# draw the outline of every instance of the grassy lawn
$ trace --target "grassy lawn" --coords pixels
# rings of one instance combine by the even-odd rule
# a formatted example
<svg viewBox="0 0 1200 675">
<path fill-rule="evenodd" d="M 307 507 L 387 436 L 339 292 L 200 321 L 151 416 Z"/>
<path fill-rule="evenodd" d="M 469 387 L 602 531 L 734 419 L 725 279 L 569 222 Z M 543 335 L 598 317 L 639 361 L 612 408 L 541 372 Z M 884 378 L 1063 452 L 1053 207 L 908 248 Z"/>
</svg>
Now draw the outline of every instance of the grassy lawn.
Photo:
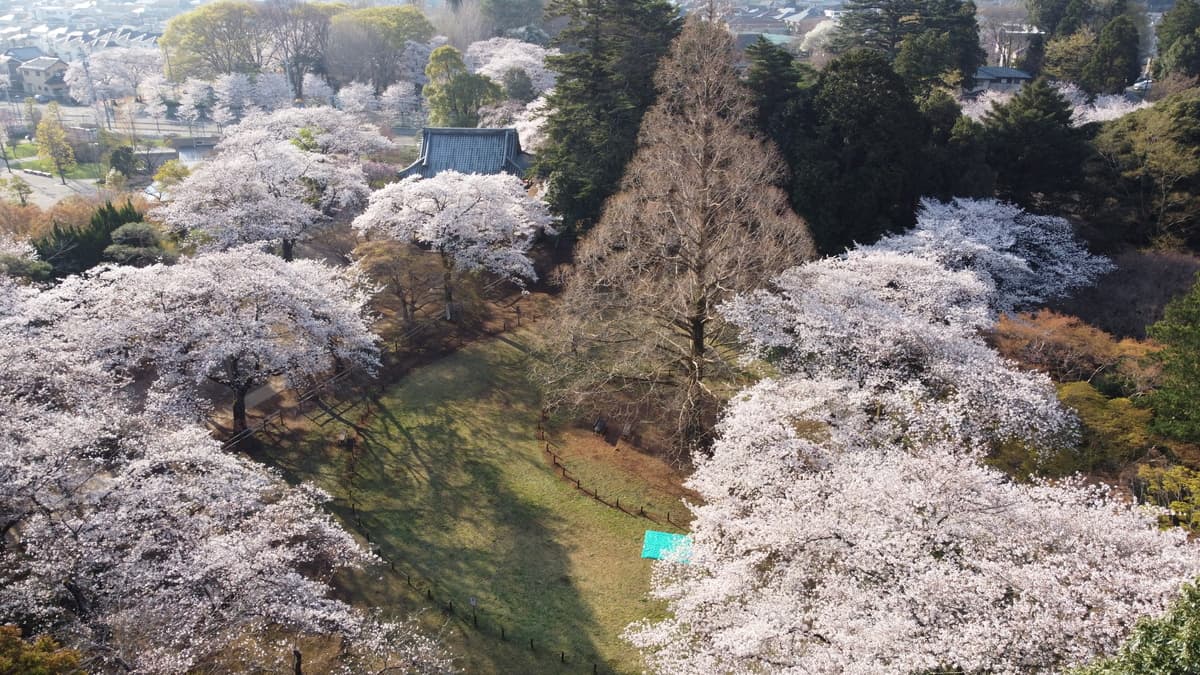
<svg viewBox="0 0 1200 675">
<path fill-rule="evenodd" d="M 659 526 L 600 505 L 555 474 L 535 435 L 540 412 L 540 398 L 526 378 L 527 358 L 521 347 L 522 333 L 480 343 L 411 373 L 372 403 L 355 452 L 337 447 L 336 438 L 348 429 L 335 421 L 265 450 L 265 455 L 291 479 L 309 480 L 335 496 L 331 509 L 352 529 L 368 535 L 383 557 L 396 562 L 397 572 L 379 568 L 337 580 L 351 599 L 404 613 L 423 608 L 425 622 L 440 627 L 466 673 L 590 672 L 596 662 L 600 672 L 639 672 L 640 656 L 618 638 L 625 626 L 638 618 L 660 616 L 664 608 L 647 598 L 650 563 L 639 558 L 643 530 Z M 676 493 L 652 483 L 667 470 L 631 450 L 589 449 L 574 451 L 569 438 L 562 442 L 564 461 L 608 494 L 624 490 L 623 505 L 644 502 L 656 509 L 683 510 Z M 351 422 L 364 416 L 363 405 L 343 413 Z M 479 629 L 472 626 L 470 599 L 476 598 Z M 623 452 L 621 462 L 603 462 L 604 452 Z M 437 610 L 453 601 L 454 615 Z M 433 603 L 426 598 L 426 587 L 432 583 Z M 652 482 L 641 484 L 642 467 Z M 404 572 L 412 574 L 414 588 L 410 588 Z"/>
<path fill-rule="evenodd" d="M 100 163 L 81 163 L 66 173 L 67 178 L 76 179 L 94 179 L 105 174 Z M 52 160 L 42 159 L 27 159 L 13 163 L 14 168 L 29 169 L 44 171 L 52 174 L 56 179 L 58 175 Z"/>
<path fill-rule="evenodd" d="M 35 144 L 28 142 L 21 142 L 10 148 L 12 154 L 11 158 L 20 159 L 24 159 L 37 156 L 37 149 Z"/>
</svg>

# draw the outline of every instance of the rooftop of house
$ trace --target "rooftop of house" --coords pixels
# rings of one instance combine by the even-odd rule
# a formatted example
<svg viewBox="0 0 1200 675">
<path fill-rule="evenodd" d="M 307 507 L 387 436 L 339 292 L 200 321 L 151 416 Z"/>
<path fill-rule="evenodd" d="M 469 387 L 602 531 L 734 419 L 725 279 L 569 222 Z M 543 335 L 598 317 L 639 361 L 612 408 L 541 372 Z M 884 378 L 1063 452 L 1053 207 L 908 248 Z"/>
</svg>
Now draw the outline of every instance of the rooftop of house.
<svg viewBox="0 0 1200 675">
<path fill-rule="evenodd" d="M 39 47 L 18 47 L 9 49 L 4 52 L 4 56 L 9 56 L 21 62 L 27 62 L 42 57 L 47 56 Z"/>
<path fill-rule="evenodd" d="M 1032 80 L 1033 76 L 1024 71 L 1012 68 L 995 66 L 985 66 L 980 68 L 976 71 L 975 80 L 1018 79 Z"/>
<path fill-rule="evenodd" d="M 22 64 L 21 69 L 26 70 L 38 71 L 47 70 L 57 65 L 61 65 L 65 66 L 66 64 L 56 57 L 48 56 L 41 56 L 26 62 Z"/>
<path fill-rule="evenodd" d="M 417 175 L 427 178 L 444 171 L 492 175 L 502 173 L 522 175 L 530 166 L 530 155 L 522 152 L 517 131 L 511 128 L 482 129 L 472 128 L 427 128 L 422 129 L 421 154 L 414 163 L 400 172 L 401 177 Z"/>
</svg>

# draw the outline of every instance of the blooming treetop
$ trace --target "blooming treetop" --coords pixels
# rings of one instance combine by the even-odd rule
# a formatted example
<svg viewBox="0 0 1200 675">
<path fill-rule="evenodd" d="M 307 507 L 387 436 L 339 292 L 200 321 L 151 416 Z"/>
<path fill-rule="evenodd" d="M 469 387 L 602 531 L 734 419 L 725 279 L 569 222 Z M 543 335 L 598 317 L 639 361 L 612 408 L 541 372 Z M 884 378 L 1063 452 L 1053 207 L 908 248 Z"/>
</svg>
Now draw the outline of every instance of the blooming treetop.
<svg viewBox="0 0 1200 675">
<path fill-rule="evenodd" d="M 689 565 L 667 563 L 655 568 L 654 594 L 670 602 L 671 619 L 632 626 L 626 636 L 644 651 L 653 670 L 665 673 L 852 673 L 949 671 L 1015 673 L 1060 669 L 1115 650 L 1140 616 L 1162 610 L 1182 583 L 1200 573 L 1200 559 L 1182 531 L 1159 531 L 1155 517 L 1079 480 L 1019 484 L 980 461 L 997 439 L 1048 444 L 1072 429 L 1072 417 L 1058 405 L 1049 380 L 1017 371 L 984 344 L 976 332 L 991 321 L 995 299 L 1027 298 L 1060 290 L 1080 280 L 1041 261 L 1081 254 L 1074 241 L 1031 227 L 1010 225 L 1011 239 L 956 212 L 950 233 L 928 223 L 914 233 L 785 272 L 769 290 L 741 297 L 723 308 L 758 354 L 771 357 L 782 372 L 735 397 L 721 422 L 711 455 L 695 457 L 697 469 L 687 484 L 703 498 L 695 507 Z M 995 203 L 957 203 L 950 211 L 980 209 L 997 222 L 1020 220 L 1022 213 L 995 217 Z M 1084 278 L 1104 267 L 1090 258 L 1082 264 Z M 941 219 L 929 204 L 923 218 Z"/>
<path fill-rule="evenodd" d="M 378 107 L 378 99 L 370 85 L 359 82 L 351 82 L 338 90 L 337 96 L 338 106 L 342 111 L 352 114 L 360 114 L 374 110 Z"/>
<path fill-rule="evenodd" d="M 470 44 L 463 58 L 465 63 L 470 71 L 483 75 L 497 82 L 501 81 L 506 73 L 514 69 L 524 71 L 529 77 L 536 92 L 541 93 L 550 89 L 555 85 L 556 74 L 545 66 L 545 57 L 557 54 L 558 50 L 545 48 L 531 43 L 509 38 L 498 37 Z"/>
<path fill-rule="evenodd" d="M 332 104 L 333 94 L 333 90 L 327 82 L 324 77 L 314 73 L 306 73 L 303 78 L 302 84 L 304 95 L 306 105 L 323 106 L 328 106 Z"/>
<path fill-rule="evenodd" d="M 242 117 L 252 100 L 253 84 L 248 76 L 242 73 L 227 73 L 219 76 L 213 81 L 212 88 L 215 101 L 214 120 L 223 125 L 231 124 Z"/>
<path fill-rule="evenodd" d="M 413 176 L 389 185 L 371 195 L 368 207 L 352 224 L 361 232 L 377 232 L 396 240 L 410 242 L 438 251 L 444 259 L 463 269 L 482 269 L 515 281 L 536 279 L 536 274 L 527 253 L 535 237 L 542 232 L 552 232 L 552 219 L 543 204 L 527 195 L 519 179 L 508 174 L 490 175 L 464 174 L 448 170 L 428 179 Z"/>
<path fill-rule="evenodd" d="M 71 277 L 46 293 L 43 302 L 70 309 L 65 320 L 77 343 L 89 345 L 102 364 L 118 374 L 153 366 L 156 377 L 152 387 L 169 411 L 186 410 L 206 383 L 213 382 L 228 388 L 235 397 L 235 421 L 244 426 L 244 395 L 276 375 L 285 377 L 294 385 L 308 384 L 333 371 L 336 366 L 354 364 L 372 370 L 377 362 L 376 340 L 365 320 L 367 297 L 354 270 L 336 270 L 312 261 L 288 262 L 250 246 L 186 259 L 172 266 L 157 265 L 141 268 L 122 266 L 97 267 L 84 277 Z"/>
<path fill-rule="evenodd" d="M 292 107 L 295 97 L 287 76 L 281 73 L 260 73 L 255 77 L 251 95 L 251 99 L 256 106 L 267 111 L 272 111 Z"/>
<path fill-rule="evenodd" d="M 1065 219 L 1027 213 L 1017 206 L 994 200 L 957 199 L 947 203 L 927 199 L 922 202 L 915 227 L 906 233 L 889 236 L 850 255 L 882 251 L 910 253 L 935 262 L 949 269 L 973 271 L 994 286 L 989 303 L 996 312 L 1008 312 L 1057 298 L 1088 284 L 1114 267 L 1107 259 L 1091 255 L 1075 238 L 1071 226 Z"/>
<path fill-rule="evenodd" d="M 86 68 L 82 61 L 71 62 L 63 76 L 72 97 L 81 102 L 93 103 L 93 90 L 96 98 L 103 100 L 123 98 L 137 94 L 142 81 L 163 72 L 163 59 L 160 50 L 152 48 L 111 48 L 98 51 L 88 57 Z"/>
<path fill-rule="evenodd" d="M 416 112 L 420 107 L 420 100 L 413 83 L 401 81 L 391 84 L 380 94 L 378 103 L 381 110 L 389 115 L 397 116 Z"/>
<path fill-rule="evenodd" d="M 991 322 L 986 303 L 992 288 L 969 271 L 954 272 L 910 254 L 864 251 L 841 258 L 822 259 L 787 271 L 776 280 L 774 288 L 742 296 L 727 304 L 721 313 L 742 330 L 742 337 L 757 355 L 768 356 L 786 373 L 843 381 L 838 396 L 861 398 L 863 407 L 877 409 L 877 417 L 895 426 L 895 432 L 926 439 L 940 438 L 980 444 L 992 438 L 1017 439 L 1041 445 L 1051 444 L 1074 431 L 1072 418 L 1059 406 L 1054 388 L 1044 375 L 1018 370 L 983 343 L 977 331 Z"/>
<path fill-rule="evenodd" d="M 190 126 L 202 119 L 207 108 L 212 94 L 212 88 L 207 82 L 194 78 L 190 78 L 181 86 L 177 116 Z"/>
<path fill-rule="evenodd" d="M 521 146 L 524 151 L 535 153 L 544 145 L 546 139 L 544 129 L 549 110 L 547 103 L 547 94 L 543 94 L 526 105 L 514 100 L 508 100 L 492 105 L 480 107 L 478 128 L 489 128 L 512 127 L 516 129 Z"/>
<path fill-rule="evenodd" d="M 155 210 L 155 215 L 172 228 L 188 233 L 206 250 L 220 250 L 245 243 L 280 240 L 283 244 L 285 257 L 289 257 L 295 241 L 305 238 L 316 224 L 325 222 L 328 214 L 357 207 L 365 202 L 369 190 L 360 165 L 338 161 L 335 157 L 302 150 L 293 142 L 273 140 L 266 129 L 239 131 L 236 146 L 227 138 L 219 155 L 197 169 L 172 191 L 172 201 Z"/>
<path fill-rule="evenodd" d="M 248 134 L 264 133 L 270 139 L 290 142 L 299 141 L 302 129 L 310 134 L 313 147 L 308 149 L 324 154 L 341 154 L 355 156 L 385 152 L 393 147 L 389 141 L 378 133 L 378 129 L 347 113 L 328 106 L 316 106 L 307 108 L 289 108 L 269 113 L 255 112 L 248 115 L 237 125 L 226 129 L 217 150 L 236 149 L 248 143 L 258 143 L 262 137 Z"/>
<path fill-rule="evenodd" d="M 1052 85 L 1070 104 L 1073 109 L 1072 125 L 1078 127 L 1089 123 L 1110 121 L 1141 109 L 1150 107 L 1153 103 L 1142 100 L 1131 100 L 1120 94 L 1100 95 L 1089 101 L 1087 94 L 1071 83 L 1057 82 Z M 1015 94 L 1011 92 L 986 91 L 971 99 L 960 101 L 963 114 L 978 122 L 982 122 L 985 115 L 996 105 L 1006 104 Z"/>
<path fill-rule="evenodd" d="M 647 652 L 651 669 L 661 673 L 765 672 L 782 673 L 975 672 L 1015 673 L 1054 670 L 1115 650 L 1138 617 L 1163 609 L 1180 584 L 1200 572 L 1200 559 L 1182 531 L 1159 531 L 1154 517 L 1081 483 L 1019 485 L 957 447 L 936 443 L 907 448 L 838 446 L 824 437 L 821 391 L 797 391 L 787 382 L 766 381 L 738 398 L 728 411 L 710 459 L 702 459 L 688 485 L 700 493 L 704 505 L 695 507 L 689 565 L 664 564 L 655 569 L 654 594 L 669 601 L 673 616 L 663 622 L 633 626 L 627 635 Z"/>
</svg>

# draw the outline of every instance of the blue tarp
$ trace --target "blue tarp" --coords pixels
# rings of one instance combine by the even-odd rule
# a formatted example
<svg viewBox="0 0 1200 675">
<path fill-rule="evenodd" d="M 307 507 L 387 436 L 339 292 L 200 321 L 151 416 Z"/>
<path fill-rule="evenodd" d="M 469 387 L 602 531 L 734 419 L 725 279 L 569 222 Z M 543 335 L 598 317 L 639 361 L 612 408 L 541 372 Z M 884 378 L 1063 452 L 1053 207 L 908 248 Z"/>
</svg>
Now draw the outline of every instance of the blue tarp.
<svg viewBox="0 0 1200 675">
<path fill-rule="evenodd" d="M 690 557 L 691 539 L 686 535 L 647 530 L 644 536 L 644 542 L 641 557 L 655 559 L 669 559 L 675 562 L 687 563 Z"/>
</svg>

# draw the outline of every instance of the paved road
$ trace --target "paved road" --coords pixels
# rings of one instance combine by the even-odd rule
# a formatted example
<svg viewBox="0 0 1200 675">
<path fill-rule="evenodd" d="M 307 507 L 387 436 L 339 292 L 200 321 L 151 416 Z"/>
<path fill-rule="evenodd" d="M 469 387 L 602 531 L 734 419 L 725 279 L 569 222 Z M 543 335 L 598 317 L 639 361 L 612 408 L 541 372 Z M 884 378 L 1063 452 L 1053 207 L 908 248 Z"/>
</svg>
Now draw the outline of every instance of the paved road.
<svg viewBox="0 0 1200 675">
<path fill-rule="evenodd" d="M 58 201 L 68 196 L 75 195 L 91 196 L 97 194 L 98 190 L 94 180 L 89 179 L 85 180 L 67 179 L 65 187 L 58 177 L 48 178 L 26 173 L 17 169 L 14 174 L 21 177 L 34 188 L 34 192 L 30 197 L 30 201 L 43 208 L 48 208 Z M 1 172 L 4 167 L 0 167 Z"/>
</svg>

